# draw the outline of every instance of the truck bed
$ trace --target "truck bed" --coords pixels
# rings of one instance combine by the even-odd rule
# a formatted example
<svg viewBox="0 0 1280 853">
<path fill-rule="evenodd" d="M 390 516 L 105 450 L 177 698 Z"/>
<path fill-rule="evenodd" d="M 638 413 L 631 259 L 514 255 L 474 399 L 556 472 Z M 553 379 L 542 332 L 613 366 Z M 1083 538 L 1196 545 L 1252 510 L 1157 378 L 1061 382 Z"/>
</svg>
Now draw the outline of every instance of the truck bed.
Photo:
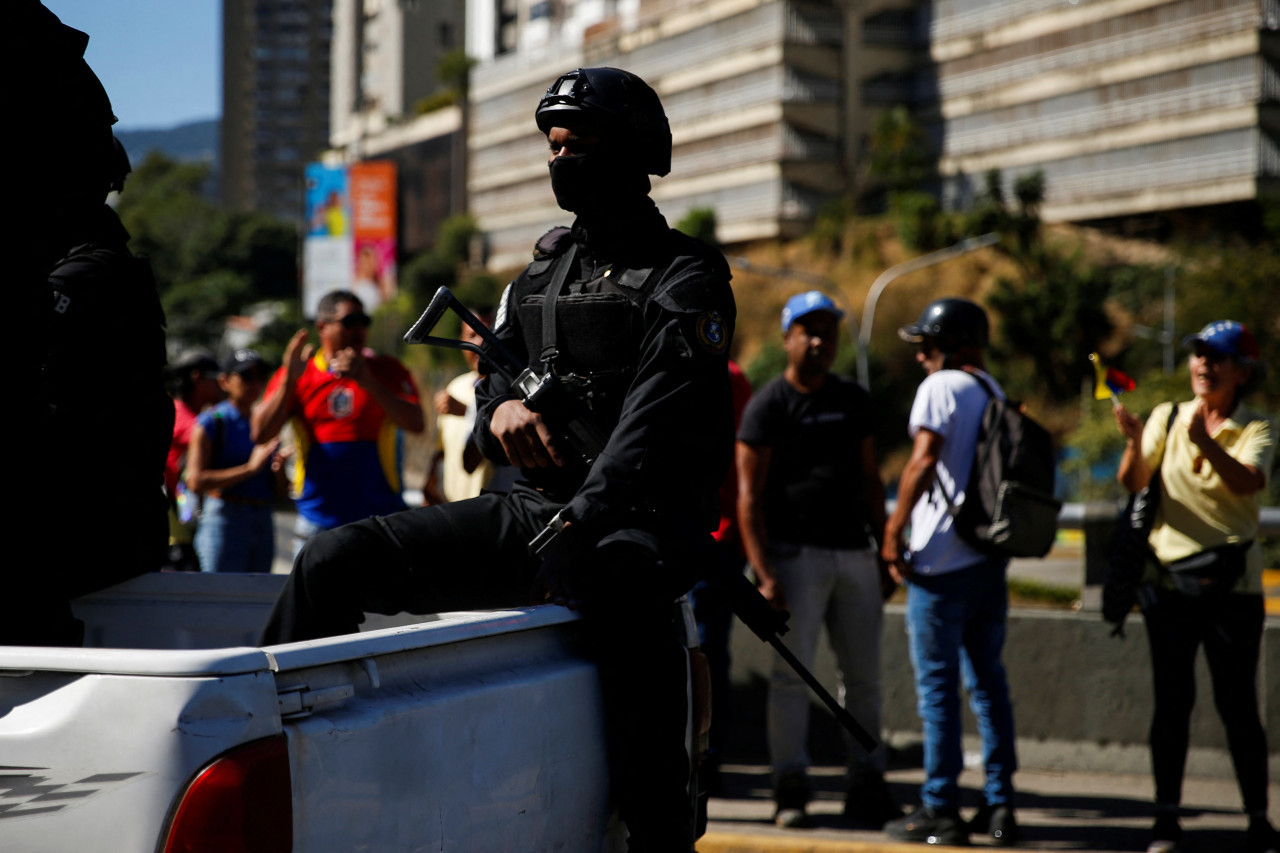
<svg viewBox="0 0 1280 853">
<path fill-rule="evenodd" d="M 0 849 L 7 851 L 157 851 L 179 794 L 215 757 L 246 743 L 283 735 L 288 745 L 294 851 L 403 850 L 621 850 L 625 831 L 612 815 L 598 677 L 581 649 L 576 615 L 553 607 L 445 614 L 353 635 L 264 648 L 251 646 L 283 579 L 274 576 L 147 575 L 77 603 L 91 649 L 4 648 L 0 652 Z"/>
</svg>

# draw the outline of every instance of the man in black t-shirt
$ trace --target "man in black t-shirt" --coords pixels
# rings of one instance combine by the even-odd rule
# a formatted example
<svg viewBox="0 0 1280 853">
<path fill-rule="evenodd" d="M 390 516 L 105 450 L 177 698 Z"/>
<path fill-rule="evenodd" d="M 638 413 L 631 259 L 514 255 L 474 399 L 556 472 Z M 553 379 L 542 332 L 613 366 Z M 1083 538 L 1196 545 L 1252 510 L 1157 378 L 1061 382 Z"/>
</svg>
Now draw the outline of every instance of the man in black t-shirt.
<svg viewBox="0 0 1280 853">
<path fill-rule="evenodd" d="M 806 667 L 812 668 L 821 625 L 825 622 L 841 673 L 840 701 L 867 730 L 877 735 L 880 728 L 880 642 L 883 594 L 887 575 L 877 562 L 876 547 L 885 523 L 885 498 L 875 456 L 870 397 L 858 384 L 830 372 L 838 344 L 840 311 L 827 295 L 814 291 L 791 297 L 781 315 L 788 364 L 783 375 L 764 386 L 748 404 L 738 434 L 739 515 L 744 546 L 765 599 L 791 612 L 788 645 Z M 768 738 L 773 767 L 777 825 L 784 827 L 804 826 L 809 797 L 807 744 L 809 701 L 803 680 L 775 654 L 769 698 Z M 884 782 L 885 746 L 868 755 L 851 745 L 845 816 L 878 826 L 901 815 Z"/>
</svg>

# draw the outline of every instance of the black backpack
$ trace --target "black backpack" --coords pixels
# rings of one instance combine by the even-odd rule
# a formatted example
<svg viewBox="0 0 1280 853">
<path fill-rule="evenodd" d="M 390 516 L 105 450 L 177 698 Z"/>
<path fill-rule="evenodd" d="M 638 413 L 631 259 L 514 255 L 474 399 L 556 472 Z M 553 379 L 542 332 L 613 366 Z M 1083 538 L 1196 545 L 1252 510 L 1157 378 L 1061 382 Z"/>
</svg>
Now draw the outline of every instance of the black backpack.
<svg viewBox="0 0 1280 853">
<path fill-rule="evenodd" d="M 997 556 L 1018 557 L 1044 557 L 1053 546 L 1062 503 L 1054 498 L 1055 452 L 1048 430 L 1024 413 L 1021 403 L 1001 399 L 982 376 L 970 373 L 990 396 L 982 418 L 964 504 L 957 507 L 944 489 L 940 488 L 959 536 L 978 550 Z"/>
</svg>

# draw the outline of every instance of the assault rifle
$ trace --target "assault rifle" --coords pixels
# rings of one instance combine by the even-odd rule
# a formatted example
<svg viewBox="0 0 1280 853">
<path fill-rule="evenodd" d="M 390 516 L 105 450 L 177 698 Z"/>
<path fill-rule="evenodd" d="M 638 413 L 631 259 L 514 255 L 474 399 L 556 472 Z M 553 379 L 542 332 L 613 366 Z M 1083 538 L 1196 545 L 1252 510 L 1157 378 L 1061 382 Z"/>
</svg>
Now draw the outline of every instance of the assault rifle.
<svg viewBox="0 0 1280 853">
<path fill-rule="evenodd" d="M 540 374 L 525 364 L 481 321 L 456 298 L 448 288 L 441 286 L 422 315 L 404 336 L 406 343 L 440 346 L 472 352 L 483 357 L 493 373 L 502 377 L 527 408 L 540 414 L 551 430 L 589 467 L 604 449 L 607 439 L 576 396 L 567 389 L 559 377 L 549 369 Z M 743 574 L 720 568 L 720 560 L 707 559 L 703 562 L 708 568 L 707 581 L 728 599 L 734 612 L 744 624 L 763 641 L 769 643 L 805 682 L 860 745 L 870 753 L 877 745 L 877 740 L 847 712 L 783 643 L 779 637 L 787 631 L 788 612 L 775 610 Z M 487 343 L 487 351 L 476 344 L 455 339 L 432 336 L 432 331 L 446 311 L 451 309 Z M 534 555 L 541 555 L 565 526 L 559 514 L 529 543 Z"/>
</svg>

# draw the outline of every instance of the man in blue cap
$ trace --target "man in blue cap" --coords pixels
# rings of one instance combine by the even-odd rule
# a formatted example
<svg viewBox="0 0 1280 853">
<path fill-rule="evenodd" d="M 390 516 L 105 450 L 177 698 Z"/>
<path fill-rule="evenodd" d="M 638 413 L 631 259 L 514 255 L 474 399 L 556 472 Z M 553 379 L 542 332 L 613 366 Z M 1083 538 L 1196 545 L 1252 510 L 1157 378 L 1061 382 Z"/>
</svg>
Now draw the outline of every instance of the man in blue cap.
<svg viewBox="0 0 1280 853">
<path fill-rule="evenodd" d="M 738 434 L 739 511 L 742 539 L 762 593 L 774 606 L 791 610 L 788 644 L 805 666 L 812 668 L 821 626 L 825 621 L 841 674 L 840 697 L 850 713 L 873 734 L 880 730 L 880 644 L 883 593 L 888 574 L 879 566 L 874 548 L 885 524 L 885 500 L 873 443 L 874 422 L 868 393 L 851 380 L 832 373 L 843 313 L 825 293 L 814 291 L 790 297 L 781 315 L 787 364 L 784 374 L 763 387 L 747 406 Z M 803 681 L 775 654 L 769 700 L 768 739 L 773 766 L 777 825 L 784 827 L 804 826 L 810 791 L 806 780 L 809 701 Z M 901 814 L 884 783 L 885 746 L 869 755 L 851 746 L 845 816 L 878 827 Z"/>
</svg>

